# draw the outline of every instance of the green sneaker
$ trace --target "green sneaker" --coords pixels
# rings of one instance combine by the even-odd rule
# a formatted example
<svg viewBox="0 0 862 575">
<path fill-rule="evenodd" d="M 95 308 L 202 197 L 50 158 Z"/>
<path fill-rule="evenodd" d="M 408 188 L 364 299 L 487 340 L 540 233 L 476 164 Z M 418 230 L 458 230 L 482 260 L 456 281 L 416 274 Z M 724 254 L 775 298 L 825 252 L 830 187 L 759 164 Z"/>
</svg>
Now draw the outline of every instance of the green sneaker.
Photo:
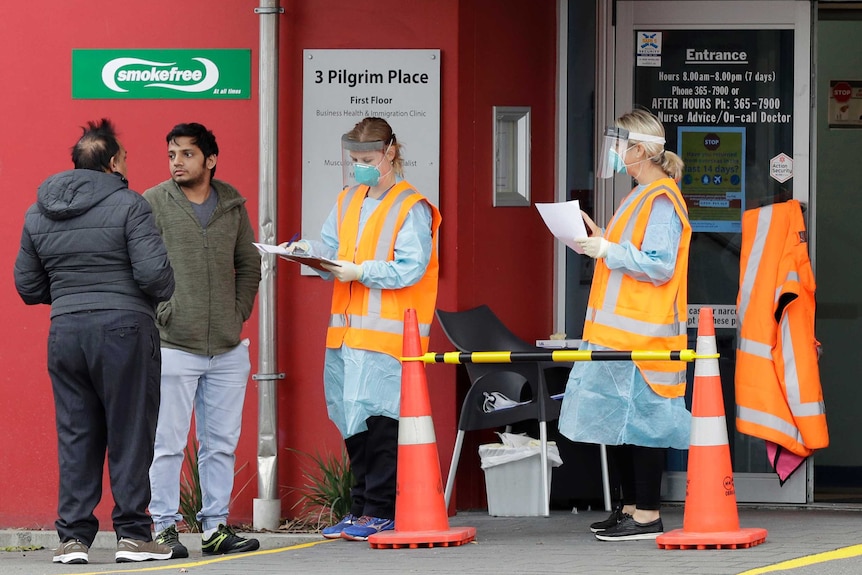
<svg viewBox="0 0 862 575">
<path fill-rule="evenodd" d="M 187 558 L 189 555 L 188 549 L 181 542 L 175 525 L 171 525 L 158 533 L 154 539 L 156 543 L 172 548 L 172 559 L 183 558 Z"/>
<path fill-rule="evenodd" d="M 208 539 L 202 540 L 202 555 L 214 555 L 238 553 L 253 551 L 259 549 L 259 541 L 256 539 L 247 539 L 239 536 L 229 527 L 220 523 L 216 532 Z"/>
</svg>

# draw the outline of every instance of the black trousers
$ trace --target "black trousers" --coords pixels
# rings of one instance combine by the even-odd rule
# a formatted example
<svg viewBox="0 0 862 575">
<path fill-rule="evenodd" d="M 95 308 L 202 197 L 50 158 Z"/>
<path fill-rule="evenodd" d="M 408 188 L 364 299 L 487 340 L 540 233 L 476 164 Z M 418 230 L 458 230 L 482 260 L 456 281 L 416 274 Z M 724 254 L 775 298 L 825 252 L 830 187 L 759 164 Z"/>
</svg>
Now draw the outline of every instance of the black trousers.
<svg viewBox="0 0 862 575">
<path fill-rule="evenodd" d="M 364 515 L 394 520 L 397 478 L 398 420 L 383 416 L 371 416 L 366 421 L 368 430 L 345 439 L 345 444 L 355 478 L 355 484 L 351 490 L 352 502 L 351 514 L 358 516 Z"/>
<path fill-rule="evenodd" d="M 621 445 L 619 446 L 607 446 L 609 477 L 609 481 L 612 487 L 612 497 L 620 499 L 623 505 L 633 505 L 642 510 L 659 510 L 661 505 L 661 480 L 666 461 L 667 448 L 653 448 L 631 445 Z M 621 489 L 621 495 L 617 489 Z"/>
<path fill-rule="evenodd" d="M 48 368 L 54 392 L 60 475 L 57 529 L 60 540 L 79 539 L 90 547 L 98 530 L 98 521 L 93 512 L 102 497 L 103 468 L 107 449 L 109 477 L 115 505 L 112 513 L 113 527 L 117 536 L 150 541 L 152 521 L 146 510 L 151 496 L 148 472 L 152 462 L 160 396 L 160 339 L 153 319 L 144 313 L 118 310 L 106 310 L 59 315 L 52 320 L 48 343 Z"/>
</svg>

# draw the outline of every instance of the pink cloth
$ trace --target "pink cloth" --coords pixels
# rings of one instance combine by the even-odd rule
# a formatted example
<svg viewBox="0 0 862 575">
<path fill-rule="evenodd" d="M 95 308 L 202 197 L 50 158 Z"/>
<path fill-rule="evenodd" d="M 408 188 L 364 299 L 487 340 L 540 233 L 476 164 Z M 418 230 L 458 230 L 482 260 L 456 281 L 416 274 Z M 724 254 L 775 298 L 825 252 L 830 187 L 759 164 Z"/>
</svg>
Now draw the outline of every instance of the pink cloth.
<svg viewBox="0 0 862 575">
<path fill-rule="evenodd" d="M 786 481 L 802 464 L 806 458 L 793 453 L 770 441 L 766 441 L 766 446 L 768 458 L 778 476 L 782 486 Z"/>
</svg>

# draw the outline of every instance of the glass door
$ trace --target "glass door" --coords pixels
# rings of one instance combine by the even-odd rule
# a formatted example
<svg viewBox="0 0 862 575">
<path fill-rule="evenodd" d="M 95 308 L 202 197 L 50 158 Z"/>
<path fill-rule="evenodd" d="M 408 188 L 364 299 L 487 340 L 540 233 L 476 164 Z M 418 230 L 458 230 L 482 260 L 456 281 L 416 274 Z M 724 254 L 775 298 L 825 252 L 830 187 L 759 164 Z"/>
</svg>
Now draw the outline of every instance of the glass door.
<svg viewBox="0 0 862 575">
<path fill-rule="evenodd" d="M 798 469 L 782 487 L 769 464 L 763 440 L 736 433 L 733 376 L 735 367 L 736 327 L 735 305 L 738 288 L 742 211 L 794 198 L 809 203 L 810 9 L 809 1 L 624 1 L 599 3 L 608 12 L 605 48 L 600 48 L 599 67 L 608 70 L 598 88 L 597 126 L 611 124 L 616 116 L 634 107 L 648 108 L 663 121 L 670 150 L 675 150 L 687 164 L 680 187 L 687 201 L 693 229 L 689 277 L 690 345 L 695 346 L 698 311 L 701 305 L 714 308 L 727 424 L 738 501 L 801 503 L 810 500 L 807 468 Z M 620 176 L 597 184 L 596 199 L 599 217 L 606 220 L 631 188 L 630 177 Z M 686 452 L 673 452 L 664 494 L 667 500 L 685 499 Z"/>
</svg>

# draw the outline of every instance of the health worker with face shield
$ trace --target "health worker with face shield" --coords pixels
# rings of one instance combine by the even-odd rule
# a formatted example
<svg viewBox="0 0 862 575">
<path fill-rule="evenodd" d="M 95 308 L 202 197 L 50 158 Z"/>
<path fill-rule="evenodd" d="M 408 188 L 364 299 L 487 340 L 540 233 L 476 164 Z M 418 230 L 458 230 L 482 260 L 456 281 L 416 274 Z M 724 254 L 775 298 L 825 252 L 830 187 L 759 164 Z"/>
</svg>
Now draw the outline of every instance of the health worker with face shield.
<svg viewBox="0 0 862 575">
<path fill-rule="evenodd" d="M 322 529 L 323 537 L 365 541 L 371 534 L 394 529 L 399 414 L 400 410 L 402 341 L 405 309 L 416 309 L 423 352 L 427 351 L 436 300 L 438 279 L 437 233 L 441 220 L 440 211 L 403 178 L 402 148 L 389 124 L 382 118 L 364 118 L 342 137 L 346 184 L 322 228 L 320 241 L 305 239 L 280 245 L 291 252 L 300 252 L 336 261 L 336 265 L 325 265 L 328 272 L 318 272 L 324 279 L 335 279 L 326 344 L 324 386 L 328 415 L 343 436 L 354 477 L 351 512 L 335 525 Z"/>
<path fill-rule="evenodd" d="M 677 184 L 682 175 L 683 161 L 665 148 L 664 128 L 655 116 L 640 108 L 620 116 L 606 131 L 598 174 L 604 179 L 621 172 L 635 179 L 636 187 L 625 197 L 605 229 L 601 229 L 584 213 L 591 237 L 576 240 L 586 255 L 596 260 L 584 328 L 582 350 L 678 350 L 686 347 L 688 261 L 691 230 L 685 203 Z M 590 525 L 598 540 L 611 541 L 654 539 L 663 532 L 660 510 L 661 477 L 665 466 L 667 448 L 688 449 L 691 417 L 685 406 L 686 367 L 684 362 L 611 362 L 595 361 L 574 363 L 562 403 L 559 424 L 560 433 L 574 441 L 607 445 L 609 470 L 612 481 L 622 492 L 609 518 Z"/>
</svg>

